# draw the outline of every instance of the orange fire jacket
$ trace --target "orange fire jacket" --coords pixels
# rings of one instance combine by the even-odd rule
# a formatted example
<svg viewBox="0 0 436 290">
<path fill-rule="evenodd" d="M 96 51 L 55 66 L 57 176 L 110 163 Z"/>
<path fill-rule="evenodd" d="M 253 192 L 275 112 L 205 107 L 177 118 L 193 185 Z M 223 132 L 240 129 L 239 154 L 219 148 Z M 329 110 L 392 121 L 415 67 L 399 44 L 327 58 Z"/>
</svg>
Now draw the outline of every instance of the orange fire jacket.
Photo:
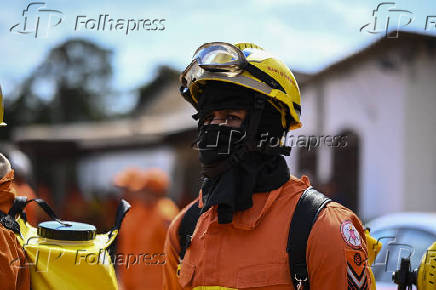
<svg viewBox="0 0 436 290">
<path fill-rule="evenodd" d="M 5 228 L 0 223 L 0 288 L 3 290 L 26 290 L 30 289 L 30 274 L 29 269 L 26 265 L 26 256 L 24 251 L 16 239 L 14 232 L 11 231 Z M 15 195 L 12 184 L 14 177 L 13 171 L 11 171 L 0 180 L 0 210 L 5 213 L 7 213 L 12 205 Z"/>
<path fill-rule="evenodd" d="M 177 275 L 180 246 L 178 232 L 181 220 L 190 204 L 175 218 L 170 226 L 165 245 L 167 260 L 164 270 L 164 289 L 263 289 L 267 290 L 294 289 L 291 281 L 288 258 L 286 250 L 290 223 L 296 205 L 301 195 L 310 184 L 308 178 L 304 176 L 301 180 L 293 177 L 281 187 L 273 191 L 253 195 L 253 208 L 236 213 L 231 224 L 218 224 L 217 207 L 213 206 L 199 218 L 197 226 L 193 234 L 191 244 L 181 265 L 180 276 Z M 366 244 L 363 227 L 357 216 L 350 210 L 335 202 L 330 202 L 320 214 L 311 231 L 306 254 L 311 289 L 333 290 L 348 289 L 369 289 L 371 283 L 370 279 Z M 200 190 L 199 207 L 203 207 Z"/>
</svg>

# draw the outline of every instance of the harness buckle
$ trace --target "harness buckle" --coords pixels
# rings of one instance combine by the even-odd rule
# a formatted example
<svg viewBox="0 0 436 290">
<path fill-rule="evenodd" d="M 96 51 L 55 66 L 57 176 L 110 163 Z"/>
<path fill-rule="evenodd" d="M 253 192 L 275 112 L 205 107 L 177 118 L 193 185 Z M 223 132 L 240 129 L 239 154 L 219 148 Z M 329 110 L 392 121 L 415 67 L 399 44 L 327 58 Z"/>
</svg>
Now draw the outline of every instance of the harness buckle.
<svg viewBox="0 0 436 290">
<path fill-rule="evenodd" d="M 296 276 L 298 275 L 294 275 L 294 279 L 298 282 L 297 287 L 297 289 L 295 290 L 302 290 L 304 286 L 303 287 L 303 282 L 307 282 L 308 279 L 307 276 L 303 279 L 300 279 Z"/>
</svg>

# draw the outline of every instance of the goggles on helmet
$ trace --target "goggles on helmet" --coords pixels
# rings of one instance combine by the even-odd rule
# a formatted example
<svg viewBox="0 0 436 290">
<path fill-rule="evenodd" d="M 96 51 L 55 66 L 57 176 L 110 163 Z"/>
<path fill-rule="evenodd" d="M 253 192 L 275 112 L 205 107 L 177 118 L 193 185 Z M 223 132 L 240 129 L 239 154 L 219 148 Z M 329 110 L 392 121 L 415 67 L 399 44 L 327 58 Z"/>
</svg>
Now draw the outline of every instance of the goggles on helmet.
<svg viewBox="0 0 436 290">
<path fill-rule="evenodd" d="M 265 83 L 272 89 L 278 89 L 284 92 L 284 88 L 279 83 L 266 73 L 261 70 L 254 65 L 250 64 L 241 50 L 232 44 L 223 42 L 214 42 L 210 43 L 206 43 L 199 47 L 194 54 L 192 62 L 181 75 L 181 81 L 182 85 L 181 90 L 182 95 L 186 97 L 190 95 L 189 88 L 191 84 L 202 77 L 205 72 L 211 72 L 218 75 L 222 75 L 226 77 L 234 77 L 246 71 L 261 81 Z"/>
</svg>

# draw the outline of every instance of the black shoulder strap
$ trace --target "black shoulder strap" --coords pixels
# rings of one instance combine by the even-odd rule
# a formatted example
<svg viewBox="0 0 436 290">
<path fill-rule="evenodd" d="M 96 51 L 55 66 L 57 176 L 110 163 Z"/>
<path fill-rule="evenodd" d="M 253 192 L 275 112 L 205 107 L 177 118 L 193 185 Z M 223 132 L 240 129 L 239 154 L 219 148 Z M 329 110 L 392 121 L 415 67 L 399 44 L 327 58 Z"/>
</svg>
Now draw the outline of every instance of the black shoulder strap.
<svg viewBox="0 0 436 290">
<path fill-rule="evenodd" d="M 321 193 L 311 187 L 308 187 L 301 196 L 297 204 L 291 221 L 287 247 L 291 276 L 295 289 L 309 289 L 309 281 L 306 258 L 307 243 L 311 229 L 321 211 L 331 199 L 328 198 Z"/>
<path fill-rule="evenodd" d="M 60 221 L 54 212 L 50 207 L 44 200 L 40 199 L 35 199 L 27 200 L 27 196 L 16 196 L 12 206 L 7 214 L 0 211 L 0 223 L 6 228 L 13 231 L 17 234 L 20 234 L 20 227 L 18 223 L 15 219 L 20 214 L 23 218 L 25 208 L 27 204 L 31 202 L 35 202 L 48 214 L 51 219 Z"/>
<path fill-rule="evenodd" d="M 13 206 L 10 209 L 8 213 L 6 213 L 0 212 L 0 222 L 6 229 L 11 230 L 16 234 L 20 235 L 20 227 L 18 223 L 15 219 L 15 218 L 17 214 L 21 214 L 24 209 L 26 205 L 27 198 L 24 196 L 16 196 L 14 200 Z"/>
<path fill-rule="evenodd" d="M 27 200 L 27 196 L 16 196 L 14 200 L 13 206 L 10 209 L 8 215 L 9 215 L 15 218 L 18 215 L 22 215 L 25 208 L 27 204 L 32 202 L 36 202 L 41 209 L 53 220 L 57 220 L 58 221 L 62 224 L 62 223 L 53 210 L 48 204 L 47 202 L 39 198 Z"/>
<path fill-rule="evenodd" d="M 25 208 L 28 202 L 27 201 L 27 197 L 25 196 L 16 196 L 13 203 L 12 207 L 9 210 L 8 214 L 13 217 L 14 217 L 14 219 L 17 214 L 21 214 Z"/>
<path fill-rule="evenodd" d="M 0 224 L 7 229 L 12 231 L 17 234 L 20 234 L 20 227 L 17 221 L 11 216 L 1 211 L 0 212 Z"/>
<path fill-rule="evenodd" d="M 114 229 L 115 230 L 119 230 L 124 219 L 131 207 L 130 203 L 123 199 L 121 199 L 121 200 L 117 208 L 117 209 L 114 226 L 113 227 L 109 235 L 109 238 L 112 237 Z"/>
<path fill-rule="evenodd" d="M 190 246 L 192 235 L 196 227 L 199 218 L 201 214 L 202 209 L 198 207 L 198 200 L 186 211 L 181 221 L 180 226 L 178 231 L 180 244 L 181 249 L 179 254 L 180 260 L 184 260 L 183 259 L 186 253 L 187 248 Z"/>
</svg>

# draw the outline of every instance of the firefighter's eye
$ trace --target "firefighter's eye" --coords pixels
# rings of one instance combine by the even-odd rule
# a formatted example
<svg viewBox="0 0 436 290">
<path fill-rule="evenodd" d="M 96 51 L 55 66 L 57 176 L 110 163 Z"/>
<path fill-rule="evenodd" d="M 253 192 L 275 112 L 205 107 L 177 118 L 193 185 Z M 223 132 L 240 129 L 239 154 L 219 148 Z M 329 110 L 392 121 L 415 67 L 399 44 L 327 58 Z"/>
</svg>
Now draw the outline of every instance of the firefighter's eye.
<svg viewBox="0 0 436 290">
<path fill-rule="evenodd" d="M 238 116 L 234 115 L 231 114 L 227 116 L 227 120 L 230 121 L 239 121 L 242 119 Z"/>
</svg>

